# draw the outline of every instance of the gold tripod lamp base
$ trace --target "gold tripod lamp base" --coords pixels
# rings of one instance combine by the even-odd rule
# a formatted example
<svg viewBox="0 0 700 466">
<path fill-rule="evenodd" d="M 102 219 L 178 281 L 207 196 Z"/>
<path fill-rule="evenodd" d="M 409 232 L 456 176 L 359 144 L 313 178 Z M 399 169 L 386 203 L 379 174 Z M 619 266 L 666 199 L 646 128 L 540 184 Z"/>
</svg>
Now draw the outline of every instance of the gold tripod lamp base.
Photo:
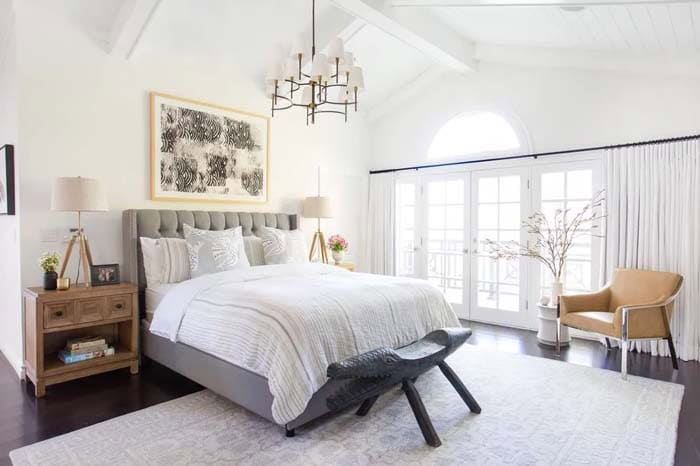
<svg viewBox="0 0 700 466">
<path fill-rule="evenodd" d="M 314 233 L 314 235 L 311 244 L 309 258 L 310 263 L 315 255 L 317 245 L 319 249 L 321 262 L 327 264 L 328 260 L 325 237 L 323 233 L 319 230 Z"/>
<path fill-rule="evenodd" d="M 79 228 L 72 236 L 68 244 L 61 267 L 59 278 L 63 278 L 72 252 L 76 244 L 79 250 L 80 259 L 86 286 L 91 286 L 90 268 L 93 264 L 91 252 L 87 238 L 83 232 L 82 228 Z"/>
</svg>

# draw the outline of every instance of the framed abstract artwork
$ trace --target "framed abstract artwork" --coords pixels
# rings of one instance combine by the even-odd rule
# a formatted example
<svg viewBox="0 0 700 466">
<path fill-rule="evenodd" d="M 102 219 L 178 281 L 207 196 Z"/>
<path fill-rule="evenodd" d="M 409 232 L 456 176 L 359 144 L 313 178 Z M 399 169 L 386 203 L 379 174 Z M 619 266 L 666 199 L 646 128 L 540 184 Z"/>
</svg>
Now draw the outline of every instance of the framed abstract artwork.
<svg viewBox="0 0 700 466">
<path fill-rule="evenodd" d="M 238 202 L 264 203 L 268 201 L 269 177 L 269 117 L 225 107 L 153 92 L 150 96 L 151 126 L 151 200 L 167 201 Z"/>
<path fill-rule="evenodd" d="M 5 145 L 0 148 L 0 215 L 15 215 L 15 191 L 14 168 L 14 146 L 10 145 Z"/>
</svg>

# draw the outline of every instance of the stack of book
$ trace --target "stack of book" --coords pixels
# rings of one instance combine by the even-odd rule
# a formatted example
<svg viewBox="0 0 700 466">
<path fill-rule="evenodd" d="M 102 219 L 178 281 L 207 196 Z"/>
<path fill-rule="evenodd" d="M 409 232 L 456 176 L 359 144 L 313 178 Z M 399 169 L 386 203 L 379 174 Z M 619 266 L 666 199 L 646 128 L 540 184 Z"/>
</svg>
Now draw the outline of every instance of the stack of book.
<svg viewBox="0 0 700 466">
<path fill-rule="evenodd" d="M 106 356 L 113 355 L 115 351 L 113 347 L 108 346 L 104 337 L 82 337 L 68 340 L 65 349 L 59 352 L 59 359 L 66 364 L 74 363 Z"/>
</svg>

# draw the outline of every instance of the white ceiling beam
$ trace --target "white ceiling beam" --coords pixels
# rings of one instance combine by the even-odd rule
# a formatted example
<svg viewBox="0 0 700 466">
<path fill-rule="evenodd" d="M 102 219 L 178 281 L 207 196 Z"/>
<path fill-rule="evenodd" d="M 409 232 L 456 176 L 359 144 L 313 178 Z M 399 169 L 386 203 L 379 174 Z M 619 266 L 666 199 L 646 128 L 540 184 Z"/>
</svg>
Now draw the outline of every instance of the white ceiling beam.
<svg viewBox="0 0 700 466">
<path fill-rule="evenodd" d="M 389 0 L 390 7 L 418 7 L 422 8 L 429 7 L 509 7 L 558 6 L 568 6 L 573 7 L 584 6 L 617 5 L 652 4 L 689 3 L 697 3 L 699 0 Z"/>
<path fill-rule="evenodd" d="M 109 52 L 115 55 L 128 60 L 131 56 L 136 48 L 144 32 L 152 18 L 161 0 L 125 0 L 123 3 L 113 24 L 109 39 L 108 48 Z"/>
<path fill-rule="evenodd" d="M 432 85 L 439 79 L 448 72 L 446 68 L 440 66 L 436 67 L 432 67 L 417 76 L 408 83 L 397 86 L 397 90 L 384 98 L 377 104 L 366 110 L 367 119 L 371 122 L 379 119 L 389 114 L 414 97 L 420 94 L 421 91 Z"/>
<path fill-rule="evenodd" d="M 474 45 L 462 36 L 446 27 L 444 23 L 435 18 L 410 9 L 393 9 L 382 0 L 331 0 L 334 4 L 348 13 L 372 25 L 412 47 L 420 51 L 437 63 L 463 73 L 476 70 L 473 59 Z"/>
</svg>

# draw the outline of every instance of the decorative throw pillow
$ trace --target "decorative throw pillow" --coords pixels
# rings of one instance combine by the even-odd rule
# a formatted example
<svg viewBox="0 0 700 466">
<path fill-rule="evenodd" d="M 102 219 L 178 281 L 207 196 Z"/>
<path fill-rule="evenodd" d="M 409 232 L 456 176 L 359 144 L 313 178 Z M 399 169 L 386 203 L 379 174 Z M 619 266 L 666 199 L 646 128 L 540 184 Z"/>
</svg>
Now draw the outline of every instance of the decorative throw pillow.
<svg viewBox="0 0 700 466">
<path fill-rule="evenodd" d="M 185 224 L 183 230 L 188 249 L 190 269 L 193 278 L 207 274 L 250 267 L 244 248 L 241 227 L 220 231 L 200 230 Z"/>
<path fill-rule="evenodd" d="M 263 228 L 260 234 L 266 264 L 274 264 L 299 263 L 308 262 L 307 251 L 307 247 L 304 235 L 301 230 L 293 230 L 289 231 L 272 228 Z"/>
<path fill-rule="evenodd" d="M 154 287 L 161 284 L 178 283 L 191 278 L 190 272 L 188 252 L 185 240 L 178 238 L 160 238 L 158 239 L 142 237 L 140 239 L 147 286 Z"/>
<path fill-rule="evenodd" d="M 244 236 L 243 239 L 245 252 L 249 262 L 251 266 L 256 266 L 265 265 L 264 251 L 261 238 L 254 236 Z"/>
</svg>

